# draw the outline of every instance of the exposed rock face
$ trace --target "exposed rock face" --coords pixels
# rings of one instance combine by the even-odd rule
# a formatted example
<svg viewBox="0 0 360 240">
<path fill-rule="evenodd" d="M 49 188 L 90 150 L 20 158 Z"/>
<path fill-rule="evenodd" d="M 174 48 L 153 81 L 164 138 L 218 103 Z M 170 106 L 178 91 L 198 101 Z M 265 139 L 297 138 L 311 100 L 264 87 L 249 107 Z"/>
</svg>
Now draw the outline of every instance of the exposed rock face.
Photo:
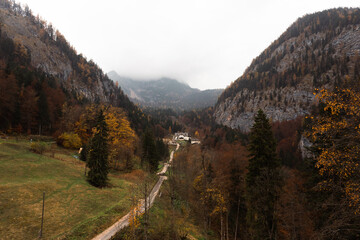
<svg viewBox="0 0 360 240">
<path fill-rule="evenodd" d="M 331 89 L 337 86 L 341 86 L 346 80 L 359 78 L 360 28 L 360 9 L 334 9 L 310 15 L 298 20 L 277 40 L 272 44 L 258 57 L 254 61 L 241 77 L 234 82 L 220 97 L 215 109 L 214 116 L 217 123 L 248 132 L 253 123 L 253 118 L 258 109 L 262 108 L 267 115 L 274 121 L 291 120 L 310 113 L 312 106 L 317 103 L 313 93 L 316 88 L 326 88 Z M 353 21 L 345 21 L 345 15 L 349 19 L 358 19 Z"/>
<path fill-rule="evenodd" d="M 26 16 L 22 13 L 17 13 L 0 4 L 0 15 L 1 29 L 2 33 L 13 39 L 15 43 L 21 45 L 25 53 L 30 56 L 31 65 L 36 69 L 40 70 L 59 79 L 64 88 L 69 92 L 75 94 L 78 99 L 86 99 L 92 102 L 98 100 L 102 102 L 107 102 L 111 99 L 109 97 L 114 90 L 115 86 L 112 81 L 105 76 L 100 68 L 95 65 L 92 61 L 88 61 L 80 55 L 77 55 L 75 51 L 69 46 L 70 51 L 65 51 L 67 42 L 63 36 L 54 34 L 52 37 L 49 37 L 49 28 L 43 27 L 36 23 L 38 20 L 31 16 Z M 60 47 L 59 40 L 64 42 L 65 47 Z M 87 69 L 90 74 L 86 75 Z"/>
<path fill-rule="evenodd" d="M 293 87 L 287 87 L 285 88 L 272 90 L 270 89 L 259 92 L 250 91 L 246 89 L 241 90 L 233 99 L 227 99 L 218 105 L 214 114 L 217 122 L 232 128 L 237 128 L 244 132 L 248 132 L 253 123 L 254 116 L 258 109 L 262 109 L 272 121 L 280 121 L 296 119 L 298 116 L 302 116 L 309 113 L 309 106 L 314 102 L 314 96 L 311 92 L 303 90 L 298 90 Z M 270 95 L 280 96 L 282 100 L 270 100 Z"/>
<path fill-rule="evenodd" d="M 299 143 L 299 147 L 302 157 L 302 159 L 309 158 L 313 157 L 313 155 L 310 149 L 312 147 L 312 143 L 305 137 L 302 135 L 300 140 Z"/>
</svg>

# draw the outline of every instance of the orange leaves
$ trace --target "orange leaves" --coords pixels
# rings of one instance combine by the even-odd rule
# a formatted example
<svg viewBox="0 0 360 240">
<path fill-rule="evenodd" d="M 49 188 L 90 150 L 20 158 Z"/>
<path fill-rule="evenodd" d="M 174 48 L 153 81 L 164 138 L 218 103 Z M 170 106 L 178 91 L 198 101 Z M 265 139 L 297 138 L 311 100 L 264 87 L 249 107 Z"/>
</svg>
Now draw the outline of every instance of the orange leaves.
<svg viewBox="0 0 360 240">
<path fill-rule="evenodd" d="M 359 129 L 360 113 L 360 94 L 349 89 L 338 89 L 334 92 L 330 92 L 326 90 L 320 90 L 317 96 L 325 105 L 324 109 L 325 113 L 314 119 L 314 123 L 311 130 L 308 135 L 317 146 L 319 153 L 316 159 L 316 166 L 319 170 L 319 173 L 328 180 L 321 183 L 321 186 L 330 186 L 335 184 L 339 185 L 349 204 L 349 206 L 354 207 L 356 213 L 360 213 L 360 169 L 359 165 L 360 159 L 360 133 Z"/>
<path fill-rule="evenodd" d="M 115 107 L 111 106 L 99 106 L 91 105 L 86 108 L 85 112 L 81 115 L 79 120 L 75 124 L 75 132 L 81 139 L 83 144 L 86 144 L 89 138 L 95 135 L 97 129 L 91 127 L 95 125 L 95 120 L 97 112 L 102 109 L 105 117 L 105 121 L 108 127 L 108 131 L 109 157 L 110 164 L 115 168 L 120 168 L 120 160 L 123 160 L 122 166 L 123 165 L 132 158 L 135 148 L 138 142 L 138 138 L 135 132 L 131 127 L 125 112 L 120 108 Z"/>
<path fill-rule="evenodd" d="M 108 136 L 110 152 L 109 157 L 110 162 L 114 168 L 118 168 L 122 165 L 126 165 L 126 162 L 129 162 L 131 157 L 133 153 L 138 140 L 137 136 L 134 130 L 132 129 L 125 113 L 122 109 L 115 107 L 110 106 L 104 112 L 105 116 L 105 120 L 108 126 Z"/>
<path fill-rule="evenodd" d="M 95 105 L 91 105 L 86 108 L 85 112 L 81 115 L 79 120 L 75 124 L 75 131 L 82 139 L 84 143 L 95 133 L 91 126 L 94 126 L 95 117 L 98 110 L 103 109 L 105 117 L 105 120 L 108 126 L 108 138 L 110 146 L 124 146 L 133 150 L 135 144 L 137 140 L 136 132 L 132 129 L 125 113 L 122 109 L 115 107 L 111 106 L 107 107 L 103 106 L 97 107 Z"/>
<path fill-rule="evenodd" d="M 351 206 L 356 208 L 355 212 L 356 214 L 360 214 L 360 210 L 358 206 L 360 205 L 360 183 L 350 182 L 346 185 L 345 189 L 346 195 L 349 196 L 350 207 Z"/>
<path fill-rule="evenodd" d="M 134 130 L 131 128 L 130 123 L 127 119 L 126 114 L 119 108 L 113 107 L 111 106 L 106 110 L 105 115 L 105 120 L 108 126 L 109 130 L 109 140 L 111 145 L 121 145 L 131 149 L 133 149 L 136 141 L 137 141 L 137 138 Z"/>
</svg>

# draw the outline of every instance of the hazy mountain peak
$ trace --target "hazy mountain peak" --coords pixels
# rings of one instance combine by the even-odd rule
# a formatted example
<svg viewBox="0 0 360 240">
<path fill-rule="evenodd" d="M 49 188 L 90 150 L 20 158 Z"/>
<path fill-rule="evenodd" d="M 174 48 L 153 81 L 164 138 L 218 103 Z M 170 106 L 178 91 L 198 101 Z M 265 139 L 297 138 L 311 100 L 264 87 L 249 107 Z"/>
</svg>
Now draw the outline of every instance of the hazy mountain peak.
<svg viewBox="0 0 360 240">
<path fill-rule="evenodd" d="M 201 91 L 198 89 L 192 88 L 186 83 L 181 82 L 175 79 L 164 77 L 158 79 L 140 80 L 135 80 L 121 76 L 114 71 L 112 71 L 107 74 L 109 78 L 118 83 L 123 90 L 129 97 L 132 100 L 145 107 L 164 108 L 172 108 L 176 110 L 186 110 L 209 107 L 214 105 L 219 95 L 223 91 L 221 89 Z"/>
</svg>

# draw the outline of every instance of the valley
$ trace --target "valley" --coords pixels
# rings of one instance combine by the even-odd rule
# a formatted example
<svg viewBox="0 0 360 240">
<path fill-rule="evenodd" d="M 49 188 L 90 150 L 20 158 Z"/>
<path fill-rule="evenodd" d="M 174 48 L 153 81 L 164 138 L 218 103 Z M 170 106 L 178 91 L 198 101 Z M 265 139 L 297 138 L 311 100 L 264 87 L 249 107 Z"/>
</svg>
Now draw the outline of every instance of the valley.
<svg viewBox="0 0 360 240">
<path fill-rule="evenodd" d="M 225 78 L 232 67 L 238 68 L 238 62 L 229 63 L 227 68 L 217 66 L 233 60 L 228 56 L 244 54 L 229 42 L 241 43 L 230 37 L 242 33 L 241 39 L 249 38 L 239 29 L 244 24 L 254 26 L 250 21 L 239 22 L 239 28 L 230 21 L 222 27 L 221 20 L 240 15 L 225 4 L 215 8 L 218 18 L 202 18 L 202 11 L 196 11 L 196 21 L 192 20 L 187 25 L 175 17 L 157 19 L 168 11 L 158 11 L 164 4 L 151 4 L 146 7 L 158 13 L 146 18 L 137 13 L 145 6 L 136 1 L 135 6 L 123 6 L 123 12 L 115 15 L 119 19 L 129 10 L 137 12 L 121 24 L 135 26 L 130 30 L 108 29 L 103 13 L 82 19 L 82 27 L 75 30 L 91 34 L 83 44 L 101 38 L 90 50 L 100 50 L 106 59 L 106 74 L 95 61 L 77 52 L 75 48 L 52 23 L 33 13 L 29 6 L 8 0 L 0 1 L 0 239 L 30 239 L 195 240 L 220 240 L 355 239 L 360 239 L 360 9 L 343 7 L 329 9 L 300 16 L 251 62 L 242 74 L 225 89 L 200 90 L 191 86 L 196 82 L 205 88 L 232 81 Z M 87 21 L 98 19 L 89 32 Z M 165 8 L 174 14 L 181 6 Z M 206 12 L 213 2 L 200 7 Z M 270 20 L 255 12 L 264 23 Z M 43 194 L 45 194 L 43 225 L 42 220 Z M 150 32 L 153 26 L 161 27 L 160 31 Z M 200 34 L 212 33 L 201 41 Z M 173 39 L 180 31 L 180 41 Z M 114 48 L 105 53 L 109 43 Z M 148 75 L 169 77 L 134 77 Z M 79 16 L 88 10 L 82 7 Z M 142 30 L 141 40 L 135 37 Z M 124 3 L 112 2 L 115 7 Z M 151 25 L 153 18 L 160 22 Z M 190 28 L 196 37 L 191 39 Z M 75 2 L 69 9 L 77 9 Z M 190 65 L 187 55 L 192 56 Z"/>
</svg>

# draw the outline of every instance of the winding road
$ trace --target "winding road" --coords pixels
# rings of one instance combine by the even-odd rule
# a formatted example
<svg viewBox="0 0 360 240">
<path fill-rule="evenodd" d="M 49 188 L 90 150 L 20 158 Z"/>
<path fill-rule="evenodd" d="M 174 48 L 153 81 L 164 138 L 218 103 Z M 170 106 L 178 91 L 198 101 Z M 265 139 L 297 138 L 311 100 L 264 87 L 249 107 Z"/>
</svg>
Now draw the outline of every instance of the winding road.
<svg viewBox="0 0 360 240">
<path fill-rule="evenodd" d="M 129 213 L 124 216 L 111 226 L 101 233 L 92 239 L 93 240 L 109 240 L 113 236 L 119 231 L 125 227 L 129 225 L 129 220 L 131 213 L 132 215 L 133 210 L 132 209 Z M 156 174 L 160 175 L 158 182 L 155 185 L 150 193 L 148 203 L 150 208 L 152 206 L 155 199 L 158 194 L 163 181 L 167 179 L 167 177 L 162 175 L 166 173 L 166 172 L 168 168 L 171 164 L 173 159 L 174 152 L 178 150 L 180 145 L 178 143 L 177 146 L 175 150 L 171 152 L 170 157 L 168 163 L 165 163 L 163 169 L 158 173 Z M 145 209 L 144 199 L 141 199 L 140 202 L 141 203 L 140 208 L 136 211 L 139 213 L 144 213 Z"/>
</svg>

